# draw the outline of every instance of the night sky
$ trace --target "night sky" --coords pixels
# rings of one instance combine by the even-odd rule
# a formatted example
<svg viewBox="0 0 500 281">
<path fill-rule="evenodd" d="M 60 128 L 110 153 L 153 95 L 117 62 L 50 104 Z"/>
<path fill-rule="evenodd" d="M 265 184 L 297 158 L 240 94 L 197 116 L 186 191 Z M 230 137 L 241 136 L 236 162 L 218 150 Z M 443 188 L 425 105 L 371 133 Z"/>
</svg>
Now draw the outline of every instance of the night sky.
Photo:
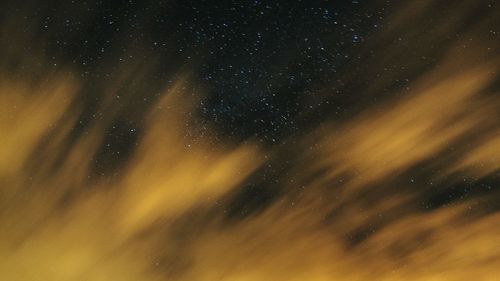
<svg viewBox="0 0 500 281">
<path fill-rule="evenodd" d="M 377 55 L 368 51 L 365 44 L 380 29 L 384 28 L 386 16 L 393 7 L 392 3 L 371 4 L 360 1 L 130 1 L 65 1 L 53 2 L 39 1 L 19 4 L 5 3 L 3 19 L 16 18 L 16 31 L 22 34 L 30 34 L 35 42 L 24 42 L 23 51 L 40 53 L 46 61 L 36 63 L 37 67 L 57 69 L 62 65 L 75 69 L 90 88 L 117 78 L 117 69 L 132 65 L 136 66 L 147 64 L 144 76 L 141 80 L 141 94 L 146 96 L 142 101 L 137 98 L 137 103 L 146 104 L 157 97 L 154 93 L 174 79 L 178 71 L 189 69 L 203 85 L 207 99 L 198 107 L 204 119 L 219 126 L 224 133 L 235 138 L 256 137 L 267 144 L 277 144 L 285 136 L 296 133 L 308 125 L 303 111 L 314 111 L 341 116 L 349 115 L 351 105 L 365 98 L 355 89 L 368 82 L 363 74 L 367 64 Z M 99 89 L 90 89 L 85 94 L 99 99 Z M 12 63 L 14 69 L 33 68 Z M 320 93 L 326 90 L 334 93 L 326 98 Z M 395 83 L 404 84 L 403 78 Z M 391 62 L 388 67 L 398 67 Z M 134 97 L 140 94 L 130 93 Z"/>
<path fill-rule="evenodd" d="M 434 65 L 448 45 L 463 37 L 474 21 L 494 11 L 494 1 L 479 1 L 468 14 L 462 25 L 456 25 L 442 38 L 433 37 L 426 31 L 454 17 L 450 7 L 461 6 L 443 1 L 435 1 L 425 8 L 425 15 L 420 14 L 406 20 L 405 24 L 391 23 L 391 15 L 401 6 L 391 1 L 54 1 L 22 2 L 6 1 L 2 10 L 4 20 L 16 18 L 14 39 L 28 34 L 31 38 L 21 44 L 23 52 L 36 53 L 44 57 L 44 61 L 22 63 L 10 61 L 7 67 L 12 71 L 36 67 L 48 69 L 71 67 L 90 85 L 86 95 L 98 100 L 102 90 L 97 85 L 116 79 L 118 71 L 126 66 L 145 73 L 134 83 L 141 83 L 141 94 L 129 93 L 141 106 L 156 98 L 156 92 L 175 79 L 175 74 L 188 68 L 201 84 L 207 97 L 199 107 L 200 113 L 206 121 L 217 125 L 226 134 L 237 139 L 255 137 L 267 144 L 278 144 L 284 137 L 306 129 L 314 118 L 322 118 L 326 115 L 336 118 L 348 117 L 362 107 L 389 96 L 394 89 L 404 89 L 418 73 Z M 376 90 L 367 89 L 372 81 L 386 75 L 393 76 Z M 490 40 L 497 38 L 495 29 L 485 29 L 477 37 L 488 36 Z M 394 52 L 394 58 L 385 58 L 387 52 Z M 143 100 L 137 99 L 137 95 L 145 96 Z M 381 36 L 387 30 L 392 31 Z"/>
<path fill-rule="evenodd" d="M 374 275 L 386 280 L 425 280 L 434 276 L 445 276 L 444 280 L 466 280 L 463 276 L 479 276 L 479 280 L 496 280 L 493 268 L 500 265 L 497 246 L 500 229 L 483 224 L 500 225 L 499 173 L 500 169 L 500 10 L 495 0 L 337 1 L 208 1 L 204 0 L 162 1 L 7 1 L 0 3 L 0 86 L 5 115 L 0 115 L 2 132 L 6 137 L 0 170 L 0 183 L 16 191 L 0 193 L 5 204 L 0 221 L 13 216 L 21 206 L 43 205 L 17 215 L 27 225 L 51 225 L 51 219 L 65 221 L 65 216 L 79 222 L 94 216 L 116 221 L 133 216 L 134 205 L 120 196 L 135 198 L 150 220 L 122 231 L 120 227 L 95 235 L 122 242 L 95 259 L 129 258 L 129 254 L 148 264 L 136 270 L 153 274 L 130 275 L 132 280 L 373 280 Z M 78 85 L 52 105 L 50 95 L 37 99 L 37 92 L 55 92 L 61 80 Z M 103 193 L 105 203 L 87 203 L 101 215 L 77 215 L 81 202 Z M 46 280 L 116 280 L 90 277 L 84 274 L 66 275 L 39 273 Z M 334 258 L 349 260 L 334 274 L 320 266 L 330 262 Z M 472 250 L 441 256 L 456 245 L 470 245 Z M 13 237 L 30 232 L 29 227 L 12 227 Z M 433 246 L 461 232 L 445 249 Z M 366 275 L 352 275 L 355 269 L 367 265 Z M 5 271 L 12 281 L 32 281 Z M 205 184 L 224 191 L 202 193 Z M 421 259 L 441 266 L 427 270 Z M 475 254 L 482 258 L 478 263 L 463 258 Z M 0 259 L 11 259 L 7 250 L 0 249 Z M 274 269 L 263 266 L 257 260 L 268 260 Z M 16 142 L 21 153 L 9 154 Z M 182 189 L 164 194 L 169 185 Z M 52 196 L 41 199 L 35 195 L 41 191 Z M 220 260 L 212 265 L 198 260 Z M 324 245 L 331 253 L 319 254 Z M 183 194 L 202 194 L 195 199 Z M 60 117 L 49 117 L 60 109 Z M 176 206 L 169 210 L 154 206 Z"/>
</svg>

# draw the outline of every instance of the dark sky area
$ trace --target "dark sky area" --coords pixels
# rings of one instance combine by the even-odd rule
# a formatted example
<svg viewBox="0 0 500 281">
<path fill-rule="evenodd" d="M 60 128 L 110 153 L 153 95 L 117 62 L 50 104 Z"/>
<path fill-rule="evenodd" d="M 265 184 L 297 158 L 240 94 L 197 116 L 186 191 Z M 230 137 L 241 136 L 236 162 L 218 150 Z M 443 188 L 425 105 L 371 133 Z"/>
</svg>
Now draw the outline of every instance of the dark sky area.
<svg viewBox="0 0 500 281">
<path fill-rule="evenodd" d="M 362 107 L 388 95 L 391 90 L 405 87 L 418 72 L 431 66 L 446 48 L 448 43 L 457 39 L 482 15 L 491 13 L 493 1 L 480 1 L 464 16 L 470 20 L 453 27 L 445 38 L 426 37 L 426 32 L 444 23 L 454 8 L 460 8 L 459 1 L 436 1 L 424 9 L 422 14 L 406 19 L 406 26 L 391 22 L 391 12 L 405 5 L 394 1 L 199 1 L 5 1 L 2 5 L 2 19 L 16 24 L 5 25 L 4 31 L 12 41 L 11 48 L 37 54 L 45 59 L 37 65 L 45 69 L 59 69 L 62 65 L 76 69 L 83 80 L 87 82 L 86 95 L 99 99 L 101 85 L 117 80 L 124 68 L 131 73 L 142 73 L 142 78 L 125 79 L 126 88 L 146 96 L 142 101 L 136 97 L 140 94 L 129 94 L 138 100 L 134 105 L 147 104 L 183 70 L 192 72 L 207 98 L 201 103 L 199 109 L 205 120 L 218 126 L 225 135 L 238 139 L 257 137 L 262 143 L 277 144 L 285 137 L 307 128 L 310 122 L 326 116 L 348 117 Z M 368 85 L 391 71 L 390 78 L 379 89 L 368 90 Z M 6 64 L 12 69 L 22 67 L 33 68 L 33 61 L 20 63 L 13 60 Z M 395 53 L 393 59 L 385 59 L 387 52 Z M 427 40 L 433 44 L 422 45 Z"/>
<path fill-rule="evenodd" d="M 347 66 L 356 63 L 360 69 L 364 63 L 360 55 L 365 41 L 374 33 L 383 28 L 386 15 L 393 5 L 389 2 L 376 4 L 359 1 L 40 1 L 28 3 L 5 3 L 11 7 L 2 10 L 6 13 L 5 19 L 17 18 L 15 31 L 28 34 L 36 39 L 22 47 L 27 51 L 37 52 L 44 56 L 43 68 L 59 68 L 62 64 L 78 70 L 82 79 L 93 86 L 116 79 L 118 70 L 128 67 L 147 68 L 144 78 L 140 79 L 142 95 L 148 95 L 146 103 L 180 71 L 188 68 L 202 84 L 207 98 L 199 108 L 206 120 L 219 126 L 226 134 L 239 138 L 256 136 L 266 143 L 278 143 L 281 138 L 299 130 L 302 122 L 296 119 L 304 109 L 304 101 L 308 100 L 314 108 L 324 108 L 335 114 L 344 114 L 353 94 L 342 88 Z M 332 93 L 329 101 L 319 97 L 319 91 L 326 89 Z M 88 95 L 99 97 L 98 90 L 89 90 Z"/>
</svg>

